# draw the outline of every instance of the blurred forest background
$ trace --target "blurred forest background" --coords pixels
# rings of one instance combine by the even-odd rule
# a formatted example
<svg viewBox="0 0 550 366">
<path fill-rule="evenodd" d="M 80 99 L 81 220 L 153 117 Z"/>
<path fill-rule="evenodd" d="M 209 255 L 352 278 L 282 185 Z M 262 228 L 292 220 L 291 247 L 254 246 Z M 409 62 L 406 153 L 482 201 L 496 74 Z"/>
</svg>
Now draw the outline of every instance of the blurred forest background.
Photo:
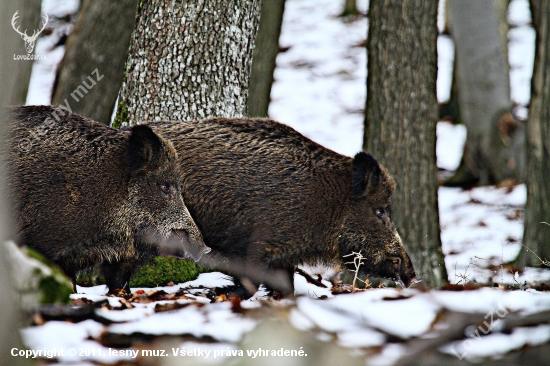
<svg viewBox="0 0 550 366">
<path fill-rule="evenodd" d="M 372 1 L 365 15 L 355 0 L 341 0 L 341 17 L 350 22 L 359 17 L 368 17 L 368 32 L 363 43 L 368 59 L 363 132 L 363 149 L 372 153 L 390 170 L 399 187 L 394 197 L 395 222 L 419 275 L 432 287 L 443 287 L 448 281 L 441 244 L 437 189 L 439 185 L 468 188 L 478 185 L 513 185 L 523 181 L 528 187 L 523 245 L 516 263 L 521 266 L 539 266 L 550 257 L 550 155 L 550 4 L 543 0 L 529 0 L 536 40 L 530 101 L 528 105 L 515 105 L 511 97 L 508 54 L 508 0 L 448 0 L 444 2 L 426 1 Z M 38 0 L 2 1 L 0 28 L 2 42 L 0 68 L 2 84 L 0 105 L 26 104 L 32 61 L 14 60 L 14 54 L 25 54 L 24 44 L 15 29 L 27 29 L 27 35 L 46 26 L 39 37 L 49 37 L 50 54 L 57 54 L 59 58 L 51 93 L 51 104 L 69 105 L 73 112 L 115 127 L 147 120 L 176 120 L 250 116 L 267 117 L 277 56 L 287 50 L 278 43 L 285 6 L 285 0 L 215 0 L 186 2 L 85 0 L 69 5 L 51 0 L 46 7 Z M 467 126 L 467 137 L 460 165 L 452 174 L 440 174 L 436 164 L 436 124 L 440 119 Z M 452 38 L 455 53 L 449 99 L 439 104 L 437 98 L 437 41 L 440 36 Z M 9 210 L 2 203 L 0 215 L 1 241 L 10 237 Z M 5 266 L 2 262 L 0 277 L 0 293 L 11 293 Z M 0 309 L 3 320 L 17 321 L 11 305 L 2 303 Z M 102 78 L 100 86 L 95 87 L 94 69 Z M 438 10 L 445 20 L 438 30 Z M 2 340 L 0 344 L 6 349 L 12 342 Z M 1 296 L 3 302 L 13 301 L 11 296 Z M 46 25 L 43 14 L 50 15 Z"/>
</svg>

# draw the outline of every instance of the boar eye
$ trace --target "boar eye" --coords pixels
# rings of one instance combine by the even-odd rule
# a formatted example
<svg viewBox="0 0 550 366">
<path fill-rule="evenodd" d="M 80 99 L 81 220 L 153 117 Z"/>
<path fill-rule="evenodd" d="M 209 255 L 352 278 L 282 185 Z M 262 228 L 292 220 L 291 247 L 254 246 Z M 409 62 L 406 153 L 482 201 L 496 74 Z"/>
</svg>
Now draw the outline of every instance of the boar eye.
<svg viewBox="0 0 550 366">
<path fill-rule="evenodd" d="M 167 184 L 159 184 L 159 188 L 163 194 L 170 195 L 171 193 L 171 189 L 170 185 L 166 183 Z"/>
<path fill-rule="evenodd" d="M 386 216 L 386 212 L 385 209 L 381 208 L 379 208 L 375 210 L 375 213 L 380 219 L 385 220 Z"/>
</svg>

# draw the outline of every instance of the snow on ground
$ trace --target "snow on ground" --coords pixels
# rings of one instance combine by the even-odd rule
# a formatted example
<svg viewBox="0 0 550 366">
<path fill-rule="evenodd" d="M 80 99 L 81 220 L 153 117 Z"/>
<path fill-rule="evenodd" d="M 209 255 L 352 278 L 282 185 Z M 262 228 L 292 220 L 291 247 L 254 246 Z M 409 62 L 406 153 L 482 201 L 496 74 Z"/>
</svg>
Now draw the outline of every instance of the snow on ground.
<svg viewBox="0 0 550 366">
<path fill-rule="evenodd" d="M 282 30 L 279 43 L 283 47 L 289 47 L 288 51 L 278 54 L 269 110 L 270 117 L 291 126 L 303 134 L 331 149 L 346 155 L 353 155 L 360 151 L 362 146 L 363 114 L 366 97 L 366 17 L 347 23 L 336 16 L 342 11 L 340 1 L 327 0 L 311 1 L 286 1 Z M 358 7 L 364 11 L 368 8 L 366 0 L 358 0 Z"/>
<path fill-rule="evenodd" d="M 521 248 L 523 209 L 526 198 L 525 185 L 505 187 L 481 187 L 466 191 L 454 188 L 439 188 L 439 204 L 443 247 L 450 283 L 459 284 L 474 281 L 501 285 L 465 291 L 446 291 L 381 288 L 348 294 L 333 295 L 329 288 L 321 288 L 309 283 L 300 275 L 295 275 L 296 295 L 304 295 L 280 301 L 268 300 L 264 288 L 244 302 L 225 301 L 210 288 L 232 286 L 232 279 L 220 273 L 201 274 L 196 280 L 181 284 L 150 289 L 132 289 L 134 296 L 131 300 L 105 296 L 106 286 L 78 287 L 78 293 L 71 296 L 73 303 L 86 302 L 95 304 L 95 318 L 79 322 L 47 321 L 41 325 L 22 329 L 24 344 L 31 350 L 63 350 L 55 359 L 61 364 L 133 362 L 144 358 L 142 350 L 163 349 L 172 357 L 154 358 L 154 364 L 174 365 L 183 362 L 195 364 L 231 364 L 248 357 L 245 340 L 257 330 L 265 318 L 282 319 L 304 333 L 300 339 L 314 338 L 339 345 L 365 358 L 371 365 L 391 365 L 411 351 L 410 341 L 436 342 L 440 353 L 473 361 L 502 356 L 511 351 L 550 341 L 550 325 L 505 327 L 516 319 L 550 312 L 550 292 L 536 291 L 529 287 L 550 279 L 550 271 L 530 268 L 520 271 L 507 266 Z M 342 2 L 331 0 L 287 0 L 280 46 L 290 48 L 278 56 L 270 112 L 271 117 L 290 125 L 310 138 L 342 154 L 352 155 L 361 150 L 366 78 L 365 44 L 367 21 L 363 16 L 347 23 L 336 17 Z M 526 113 L 533 56 L 534 33 L 531 27 L 527 0 L 512 0 L 508 20 L 514 27 L 509 31 L 512 97 L 519 105 L 517 113 Z M 47 62 L 35 63 L 28 99 L 29 104 L 48 103 L 55 68 L 64 48 L 52 49 L 54 38 L 42 37 L 37 44 L 37 53 L 48 53 Z M 466 134 L 465 127 L 442 122 L 437 125 L 437 165 L 450 172 L 458 166 Z M 443 102 L 448 98 L 453 56 L 453 41 L 442 35 L 438 41 L 439 62 L 438 99 Z M 442 337 L 452 324 L 447 321 L 449 314 L 471 314 L 462 339 Z M 53 14 L 61 2 L 45 0 L 44 10 Z M 523 291 L 505 291 L 503 284 L 520 284 Z M 282 327 L 271 334 L 273 339 L 288 336 Z M 66 12 L 75 12 L 73 2 L 63 2 Z M 316 351 L 302 342 L 295 348 L 306 347 L 312 358 Z M 300 359 L 289 357 L 284 364 L 302 364 Z M 367 0 L 358 0 L 359 8 L 365 12 Z M 125 345 L 111 343 L 113 338 L 127 340 Z M 491 316 L 490 328 L 482 322 Z M 167 336 L 171 336 L 169 343 L 162 343 Z"/>
</svg>

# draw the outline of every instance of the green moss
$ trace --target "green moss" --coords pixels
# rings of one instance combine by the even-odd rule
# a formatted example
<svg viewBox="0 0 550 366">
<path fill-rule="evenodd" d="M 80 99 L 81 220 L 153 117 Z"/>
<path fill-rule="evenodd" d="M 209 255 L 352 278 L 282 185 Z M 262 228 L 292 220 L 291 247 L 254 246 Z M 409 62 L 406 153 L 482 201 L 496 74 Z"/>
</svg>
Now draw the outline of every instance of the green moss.
<svg viewBox="0 0 550 366">
<path fill-rule="evenodd" d="M 152 287 L 163 286 L 172 281 L 175 283 L 180 283 L 193 280 L 197 277 L 199 273 L 212 271 L 190 260 L 183 260 L 172 257 L 162 257 L 156 257 L 147 264 L 138 269 L 131 279 L 130 284 L 131 287 Z M 96 267 L 91 269 L 82 271 L 77 275 L 77 283 L 82 286 L 86 287 L 99 285 L 105 283 L 104 277 L 99 274 L 99 268 Z"/>
<path fill-rule="evenodd" d="M 30 257 L 35 259 L 43 263 L 49 267 L 52 271 L 53 272 L 53 276 L 61 276 L 61 278 L 66 279 L 68 283 L 70 280 L 65 274 L 57 265 L 53 264 L 45 258 L 45 257 L 35 250 L 31 248 L 27 247 L 25 247 L 26 254 Z"/>
<path fill-rule="evenodd" d="M 123 123 L 128 121 L 128 110 L 126 102 L 121 98 L 119 98 L 116 114 L 113 123 L 112 127 L 117 129 L 121 127 Z"/>
<path fill-rule="evenodd" d="M 24 247 L 24 249 L 26 253 L 29 257 L 33 258 L 49 266 L 53 265 L 41 254 L 35 250 L 29 247 Z"/>
<path fill-rule="evenodd" d="M 46 275 L 40 270 L 35 270 L 35 275 L 41 278 L 38 284 L 38 289 L 40 292 L 40 304 L 69 303 L 70 299 L 70 295 L 73 291 L 70 280 L 59 267 L 51 263 L 42 255 L 32 248 L 26 247 L 25 250 L 26 254 L 30 257 L 37 260 L 46 265 L 51 269 L 52 273 L 51 275 Z"/>
<path fill-rule="evenodd" d="M 72 287 L 69 280 L 60 279 L 58 276 L 48 276 L 41 279 L 39 283 L 39 288 L 41 293 L 40 304 L 48 304 L 61 303 L 65 304 L 69 303 L 72 292 Z"/>
<path fill-rule="evenodd" d="M 195 279 L 200 273 L 209 271 L 206 268 L 190 260 L 183 260 L 172 257 L 156 257 L 148 264 L 140 268 L 134 275 L 130 283 L 130 287 L 150 287 L 163 286 L 172 281 L 175 283 L 181 283 Z"/>
</svg>

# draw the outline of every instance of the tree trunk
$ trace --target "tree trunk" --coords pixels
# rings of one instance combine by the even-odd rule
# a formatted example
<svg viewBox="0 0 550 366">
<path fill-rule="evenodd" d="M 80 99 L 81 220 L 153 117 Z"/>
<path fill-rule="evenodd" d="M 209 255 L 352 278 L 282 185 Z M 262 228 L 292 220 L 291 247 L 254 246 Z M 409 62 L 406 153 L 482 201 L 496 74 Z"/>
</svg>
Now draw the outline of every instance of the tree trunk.
<svg viewBox="0 0 550 366">
<path fill-rule="evenodd" d="M 124 75 L 124 66 L 135 19 L 137 0 L 123 0 L 114 2 L 109 0 L 84 0 L 79 17 L 73 31 L 67 39 L 65 55 L 59 66 L 52 95 L 52 104 L 66 104 L 66 100 L 74 112 L 105 124 L 109 124 Z"/>
<path fill-rule="evenodd" d="M 437 174 L 435 148 L 436 128 L 438 113 L 436 94 L 437 55 L 436 50 L 437 29 L 436 25 L 437 3 L 432 1 L 416 2 L 405 2 L 398 0 L 391 0 L 383 2 L 374 1 L 370 3 L 369 15 L 367 96 L 365 126 L 364 150 L 369 151 L 389 170 L 396 180 L 397 188 L 393 198 L 395 222 L 417 272 L 430 286 L 440 287 L 448 281 L 441 247 L 437 198 Z"/>
<path fill-rule="evenodd" d="M 449 0 L 452 33 L 455 44 L 456 63 L 458 80 L 461 119 L 467 124 L 468 132 L 464 154 L 461 164 L 455 176 L 449 179 L 447 185 L 465 185 L 477 182 L 481 184 L 495 183 L 509 178 L 517 180 L 522 179 L 525 162 L 523 147 L 524 143 L 523 128 L 511 115 L 512 104 L 510 99 L 509 70 L 506 50 L 501 31 L 495 7 L 492 0 Z"/>
<path fill-rule="evenodd" d="M 540 265 L 542 260 L 546 261 L 547 265 L 550 260 L 550 185 L 548 181 L 550 174 L 550 40 L 550 2 L 543 0 L 531 0 L 531 6 L 534 24 L 537 36 L 534 68 L 532 80 L 530 110 L 527 125 L 527 166 L 526 170 L 527 202 L 525 209 L 525 219 L 523 244 L 529 249 L 522 248 L 518 258 L 519 264 L 523 266 L 530 265 Z"/>
<path fill-rule="evenodd" d="M 1 148 L 6 146 L 2 139 L 6 123 L 0 123 L 0 325 L 0 365 L 26 365 L 30 363 L 26 358 L 11 356 L 11 348 L 23 349 L 18 330 L 21 325 L 20 318 L 20 305 L 17 299 L 15 290 L 10 280 L 11 275 L 7 258 L 7 251 L 4 242 L 9 239 L 13 239 L 15 233 L 9 229 L 15 227 L 8 204 L 5 190 L 6 186 L 3 175 L 6 171 Z M 18 78 L 27 61 L 13 59 L 13 54 L 19 54 L 24 51 L 22 39 L 18 37 L 11 26 L 11 18 L 18 9 L 22 9 L 26 2 L 20 1 L 6 1 L 0 2 L 0 39 L 2 39 L 2 47 L 0 47 L 0 79 L 2 83 L 0 90 L 0 121 L 4 121 L 5 106 L 13 102 L 14 95 L 17 89 L 16 85 L 21 82 Z"/>
<path fill-rule="evenodd" d="M 274 79 L 273 75 L 276 64 L 276 59 L 279 49 L 279 40 L 284 10 L 285 0 L 269 0 L 263 2 L 258 32 L 256 38 L 253 55 L 247 106 L 249 117 L 267 117 L 270 98 L 271 89 Z"/>
<path fill-rule="evenodd" d="M 18 9 L 19 15 L 17 22 L 21 30 L 28 29 L 27 34 L 30 36 L 35 29 L 40 29 L 43 21 L 41 17 L 41 0 L 24 0 Z M 17 75 L 16 79 L 18 82 L 14 85 L 9 102 L 12 105 L 25 105 L 27 96 L 30 78 L 32 72 L 33 62 L 32 60 L 19 60 L 20 65 L 17 68 Z M 13 54 L 25 54 L 24 42 L 20 37 L 16 50 Z M 10 37 L 17 36 L 12 30 Z M 10 24 L 13 12 L 8 20 L 8 24 Z M 36 54 L 36 47 L 34 51 Z"/>
<path fill-rule="evenodd" d="M 174 120 L 200 119 L 214 116 L 241 117 L 246 115 L 247 92 L 254 43 L 260 16 L 261 0 L 230 0 L 192 1 L 169 3 L 158 0 L 140 2 L 135 30 L 132 37 L 125 75 L 115 119 L 115 127 L 126 121 L 133 124 L 140 121 L 169 119 Z"/>
<path fill-rule="evenodd" d="M 358 15 L 358 12 L 356 4 L 356 0 L 344 0 L 344 8 L 340 16 L 344 17 Z"/>
</svg>

